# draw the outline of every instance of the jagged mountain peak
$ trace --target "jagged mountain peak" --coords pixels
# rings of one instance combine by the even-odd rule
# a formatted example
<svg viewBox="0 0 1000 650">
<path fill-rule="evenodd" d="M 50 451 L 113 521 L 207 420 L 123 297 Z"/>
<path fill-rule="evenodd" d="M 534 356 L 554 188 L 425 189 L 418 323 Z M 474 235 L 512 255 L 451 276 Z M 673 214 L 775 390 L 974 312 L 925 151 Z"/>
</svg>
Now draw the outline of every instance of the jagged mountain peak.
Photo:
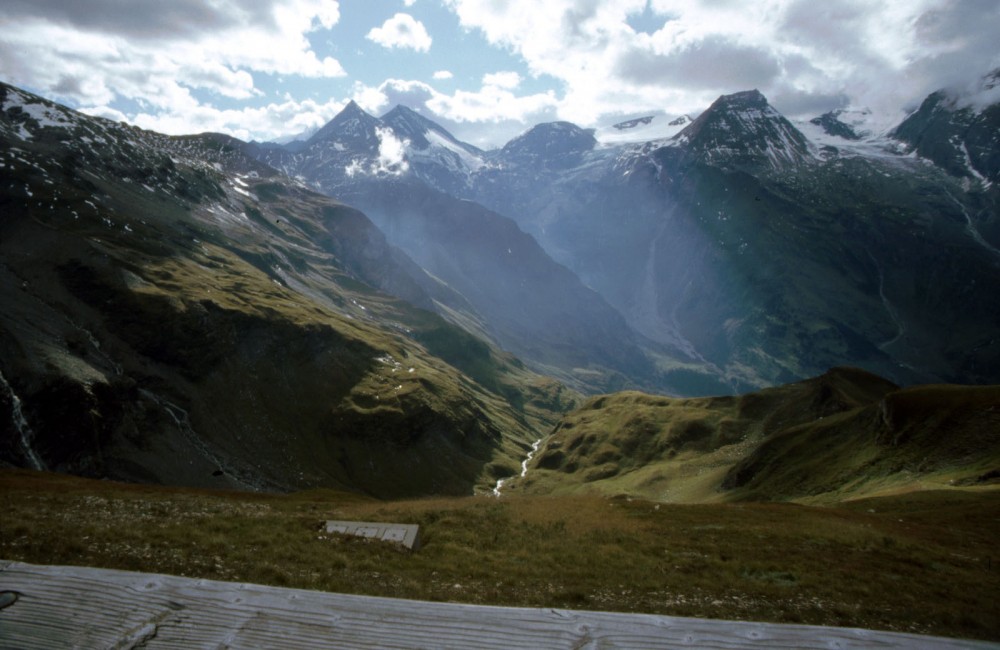
<svg viewBox="0 0 1000 650">
<path fill-rule="evenodd" d="M 460 149 L 475 156 L 482 155 L 482 151 L 473 145 L 460 141 L 444 127 L 407 106 L 400 104 L 381 117 L 381 121 L 392 128 L 398 137 L 408 139 L 412 147 L 419 150 L 424 150 L 436 143 L 450 150 Z"/>
<path fill-rule="evenodd" d="M 864 136 L 869 135 L 868 131 L 857 128 L 857 124 L 845 117 L 848 112 L 843 109 L 837 109 L 823 114 L 810 120 L 811 124 L 821 127 L 826 134 L 848 140 L 854 141 L 861 140 Z M 866 110 L 859 113 L 862 115 L 867 115 L 871 112 Z"/>
<path fill-rule="evenodd" d="M 433 124 L 433 122 L 408 106 L 402 104 L 398 104 L 382 116 L 383 121 L 390 121 L 398 119 L 415 119 L 422 122 L 429 122 Z"/>
<path fill-rule="evenodd" d="M 344 115 L 361 114 L 368 115 L 366 111 L 364 111 L 352 98 L 345 106 L 341 111 L 340 115 Z"/>
<path fill-rule="evenodd" d="M 381 121 L 390 126 L 397 135 L 408 139 L 413 147 L 417 149 L 426 149 L 431 145 L 427 137 L 427 133 L 431 131 L 445 131 L 430 120 L 422 116 L 415 111 L 403 105 L 398 105 L 381 117 Z"/>
<path fill-rule="evenodd" d="M 915 111 L 888 135 L 904 143 L 922 157 L 930 160 L 954 176 L 972 181 L 979 181 L 988 187 L 1000 180 L 1000 153 L 997 146 L 1000 129 L 1000 68 L 983 76 L 974 86 L 961 90 L 943 89 L 929 95 Z"/>
<path fill-rule="evenodd" d="M 353 142 L 363 142 L 368 143 L 378 140 L 375 136 L 375 128 L 381 125 L 381 121 L 362 109 L 355 101 L 351 100 L 339 113 L 313 135 L 308 141 L 310 145 L 332 140 L 336 141 L 347 140 Z"/>
<path fill-rule="evenodd" d="M 597 144 L 594 129 L 585 129 L 567 121 L 556 121 L 536 125 L 507 143 L 501 150 L 500 154 L 502 158 L 509 160 L 536 158 L 548 161 L 551 166 L 561 166 L 575 160 L 582 154 L 593 149 Z"/>
<path fill-rule="evenodd" d="M 757 89 L 753 89 L 745 91 L 741 91 L 727 95 L 720 96 L 713 106 L 724 106 L 734 108 L 757 108 L 763 110 L 770 108 L 767 98 Z"/>
<path fill-rule="evenodd" d="M 675 141 L 706 161 L 712 164 L 778 168 L 807 161 L 811 156 L 806 138 L 779 112 L 771 106 L 765 96 L 757 89 L 721 96 L 703 113 L 676 136 Z"/>
</svg>

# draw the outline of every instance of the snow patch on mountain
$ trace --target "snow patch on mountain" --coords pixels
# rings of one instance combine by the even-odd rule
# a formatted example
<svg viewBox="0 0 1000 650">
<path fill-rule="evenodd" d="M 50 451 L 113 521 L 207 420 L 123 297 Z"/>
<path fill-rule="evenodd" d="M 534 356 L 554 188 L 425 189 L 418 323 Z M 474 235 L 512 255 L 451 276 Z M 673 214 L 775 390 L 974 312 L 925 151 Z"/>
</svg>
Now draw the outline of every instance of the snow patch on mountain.
<svg viewBox="0 0 1000 650">
<path fill-rule="evenodd" d="M 469 171 L 475 171 L 481 168 L 485 164 L 482 157 L 476 155 L 464 148 L 454 141 L 433 130 L 428 130 L 425 134 L 425 136 L 431 144 L 431 148 L 440 148 L 455 153 Z"/>
<path fill-rule="evenodd" d="M 797 121 L 793 124 L 807 140 L 814 156 L 825 158 L 832 152 L 839 156 L 876 158 L 899 157 L 906 154 L 901 150 L 899 142 L 888 137 L 883 133 L 874 134 L 866 131 L 866 135 L 856 140 L 847 139 L 830 133 L 820 125 L 810 121 Z"/>
<path fill-rule="evenodd" d="M 64 127 L 75 126 L 77 123 L 70 113 L 56 106 L 43 103 L 33 102 L 30 97 L 12 88 L 7 91 L 6 96 L 0 106 L 0 111 L 7 112 L 18 110 L 29 120 L 18 120 L 17 129 L 14 133 L 20 140 L 31 140 L 38 129 L 49 127 Z"/>
<path fill-rule="evenodd" d="M 609 147 L 643 143 L 670 139 L 676 135 L 692 120 L 686 115 L 672 117 L 664 114 L 657 114 L 599 127 L 595 131 L 595 136 L 600 147 Z M 625 128 L 618 128 L 623 124 L 634 123 L 630 126 Z"/>
</svg>

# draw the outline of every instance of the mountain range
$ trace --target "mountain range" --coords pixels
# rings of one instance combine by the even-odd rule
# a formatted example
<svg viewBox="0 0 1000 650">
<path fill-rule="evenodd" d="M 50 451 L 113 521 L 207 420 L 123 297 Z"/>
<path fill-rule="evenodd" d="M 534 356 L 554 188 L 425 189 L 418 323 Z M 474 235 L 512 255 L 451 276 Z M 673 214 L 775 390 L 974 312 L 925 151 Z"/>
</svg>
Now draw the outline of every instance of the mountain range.
<svg viewBox="0 0 1000 650">
<path fill-rule="evenodd" d="M 997 204 L 1000 104 L 975 104 L 974 95 L 937 92 L 890 132 L 876 134 L 864 128 L 865 111 L 836 111 L 797 126 L 784 117 L 757 90 L 723 96 L 693 121 L 677 121 L 672 138 L 602 145 L 591 131 L 563 121 L 537 125 L 495 151 L 485 152 L 461 142 L 437 124 L 401 105 L 378 119 L 352 104 L 308 141 L 258 150 L 257 158 L 365 211 L 393 243 L 441 280 L 465 295 L 490 326 L 484 333 L 537 368 L 585 391 L 633 387 L 691 395 L 742 391 L 814 376 L 842 363 L 863 367 L 901 383 L 936 381 L 988 383 L 1000 380 L 1000 302 L 993 296 L 1000 277 L 1000 211 Z M 988 96 L 998 81 L 996 72 L 983 79 L 978 94 Z M 531 289 L 512 303 L 507 288 L 518 284 Z M 543 269 L 553 281 L 545 283 L 531 269 Z M 555 272 L 545 256 L 571 273 Z M 496 264 L 507 254 L 515 264 Z"/>
<path fill-rule="evenodd" d="M 497 150 L 485 151 L 458 140 L 440 125 L 402 105 L 377 118 L 352 103 L 306 141 L 252 144 L 219 134 L 170 137 L 78 113 L 9 85 L 0 85 L 0 296 L 0 413 L 4 411 L 0 463 L 97 476 L 188 485 L 283 490 L 329 485 L 383 497 L 489 491 L 497 480 L 514 475 L 532 443 L 569 421 L 583 394 L 633 389 L 684 396 L 738 394 L 821 375 L 836 366 L 856 366 L 899 385 L 933 382 L 1000 384 L 1000 213 L 998 199 L 1000 105 L 981 101 L 997 83 L 993 73 L 974 97 L 941 90 L 890 132 L 870 133 L 844 111 L 795 125 L 755 90 L 723 96 L 696 118 L 674 120 L 658 139 L 644 140 L 656 117 L 618 123 L 613 143 L 566 121 L 537 125 Z M 761 433 L 735 462 L 759 463 L 770 438 Z M 752 491 L 754 473 L 733 468 L 727 486 Z M 536 462 L 569 476 L 551 446 Z"/>
</svg>

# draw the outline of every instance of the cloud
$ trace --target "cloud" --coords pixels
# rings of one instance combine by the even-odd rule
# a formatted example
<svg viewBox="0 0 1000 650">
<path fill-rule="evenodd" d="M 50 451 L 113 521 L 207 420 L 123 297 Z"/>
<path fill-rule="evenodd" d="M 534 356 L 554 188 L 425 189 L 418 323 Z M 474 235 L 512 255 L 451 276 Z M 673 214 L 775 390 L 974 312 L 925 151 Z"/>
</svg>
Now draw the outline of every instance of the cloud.
<svg viewBox="0 0 1000 650">
<path fill-rule="evenodd" d="M 502 71 L 504 72 L 488 73 L 483 77 L 483 87 L 490 86 L 505 89 L 516 89 L 521 82 L 521 77 L 517 72 L 509 71 Z"/>
<path fill-rule="evenodd" d="M 423 24 L 408 14 L 402 13 L 397 13 L 392 17 L 386 20 L 381 27 L 374 28 L 369 31 L 366 38 L 387 48 L 407 48 L 424 52 L 429 51 L 432 41 Z"/>
<path fill-rule="evenodd" d="M 528 0 L 443 0 L 465 29 L 476 30 L 491 44 L 519 56 L 535 78 L 553 77 L 562 85 L 557 109 L 560 117 L 588 126 L 611 115 L 659 109 L 674 114 L 699 111 L 720 95 L 757 87 L 785 111 L 829 110 L 848 102 L 890 111 L 959 79 L 979 76 L 1000 64 L 996 43 L 1000 21 L 1000 0 L 885 0 L 876 4 L 859 0 L 756 0 L 752 3 L 723 0 L 548 0 L 543 4 Z"/>
<path fill-rule="evenodd" d="M 420 81 L 389 79 L 375 87 L 356 84 L 352 98 L 366 110 L 372 113 L 378 113 L 398 104 L 406 105 L 417 109 L 426 108 L 435 118 L 453 123 L 468 123 L 493 124 L 509 121 L 523 125 L 552 117 L 557 101 L 553 92 L 518 95 L 513 92 L 512 83 L 515 87 L 520 77 L 514 73 L 503 72 L 485 75 L 482 86 L 477 91 L 457 90 L 451 94 L 442 93 L 430 85 Z"/>
<path fill-rule="evenodd" d="M 212 3 L 201 0 L 173 0 L 169 3 L 158 0 L 130 0 L 128 9 L 124 10 L 120 0 L 90 0 L 83 2 L 68 0 L 5 0 L 4 14 L 7 19 L 16 22 L 44 17 L 51 24 L 135 40 L 159 40 L 176 41 L 195 37 L 208 32 L 226 31 L 248 23 L 253 23 L 273 26 L 273 2 L 246 3 L 246 7 L 236 8 L 224 3 Z"/>
<path fill-rule="evenodd" d="M 406 149 L 409 145 L 409 141 L 397 138 L 391 128 L 382 128 L 376 127 L 376 134 L 380 142 L 376 173 L 384 173 L 401 174 L 409 168 L 405 158 Z"/>
<path fill-rule="evenodd" d="M 298 101 L 287 99 L 257 107 L 248 107 L 237 109 L 221 109 L 200 104 L 191 99 L 186 110 L 175 112 L 142 112 L 128 117 L 128 121 L 141 127 L 163 133 L 182 134 L 202 132 L 223 132 L 247 141 L 255 139 L 279 139 L 300 134 L 320 128 L 342 110 L 346 102 L 331 100 L 322 104 L 311 100 Z M 108 117 L 112 119 L 122 119 L 120 112 L 106 106 L 95 106 L 82 109 L 86 113 Z"/>
<path fill-rule="evenodd" d="M 369 111 L 405 102 L 480 145 L 534 122 L 564 118 L 588 128 L 643 113 L 696 114 L 722 94 L 758 87 L 783 113 L 802 118 L 850 104 L 884 113 L 915 105 L 930 92 L 943 87 L 972 88 L 979 76 L 1000 65 L 997 43 L 1000 0 L 823 0 L 552 0 L 440 0 L 469 34 L 461 36 L 463 65 L 438 61 L 415 75 L 425 79 L 431 69 L 433 83 L 453 79 L 452 70 L 463 70 L 447 94 L 423 82 L 365 77 L 356 80 L 351 94 Z M 310 128 L 347 98 L 312 104 L 288 99 L 265 105 L 260 86 L 263 74 L 287 80 L 287 89 L 306 79 L 342 79 L 348 75 L 340 61 L 312 46 L 322 40 L 350 57 L 359 49 L 338 34 L 324 39 L 316 33 L 340 22 L 340 3 L 334 0 L 29 0 L 3 0 L 0 34 L 0 78 L 61 101 L 173 133 L 212 129 L 269 139 L 292 132 L 290 107 L 305 111 L 294 132 Z M 368 32 L 366 38 L 387 48 L 429 52 L 432 40 L 425 26 L 408 13 L 398 13 Z M 496 72 L 483 75 L 478 88 L 463 83 L 486 60 Z M 375 57 L 360 60 L 355 74 L 370 75 Z M 412 0 L 392 1 L 398 8 L 414 6 Z M 496 52 L 477 52 L 483 41 Z"/>
<path fill-rule="evenodd" d="M 405 157 L 406 151 L 410 144 L 409 140 L 399 139 L 390 127 L 375 127 L 376 135 L 379 141 L 379 157 L 366 168 L 358 158 L 345 167 L 345 173 L 352 177 L 359 174 L 378 176 L 391 175 L 396 176 L 404 174 L 409 168 L 409 164 Z"/>
<path fill-rule="evenodd" d="M 352 97 L 363 109 L 373 114 L 377 114 L 396 105 L 401 104 L 412 107 L 423 107 L 427 102 L 440 95 L 432 86 L 420 81 L 389 79 L 374 87 L 368 86 L 361 83 L 356 83 L 353 90 Z"/>
<path fill-rule="evenodd" d="M 204 124 L 216 127 L 229 122 L 233 112 L 219 110 L 195 98 L 191 91 L 200 90 L 223 99 L 244 100 L 261 96 L 254 82 L 254 72 L 320 78 L 345 76 L 341 63 L 330 57 L 319 58 L 306 37 L 313 30 L 332 27 L 339 19 L 339 4 L 330 0 L 263 0 L 259 2 L 239 2 L 235 0 L 133 0 L 126 4 L 112 0 L 95 0 L 84 3 L 67 0 L 6 0 L 4 11 L 4 29 L 0 31 L 0 78 L 102 114 L 123 115 L 121 107 L 111 108 L 114 103 L 125 99 L 141 107 L 127 118 L 134 123 L 159 126 L 170 133 L 190 132 L 193 126 Z M 260 123 L 269 122 L 247 108 L 247 117 Z"/>
<path fill-rule="evenodd" d="M 631 47 L 621 54 L 616 61 L 615 71 L 619 77 L 640 86 L 665 85 L 691 89 L 750 88 L 768 87 L 781 73 L 782 68 L 776 54 L 761 47 L 739 44 L 724 36 L 712 35 L 661 54 L 648 47 Z"/>
<path fill-rule="evenodd" d="M 413 80 L 388 79 L 377 86 L 355 85 L 352 98 L 369 113 L 379 114 L 398 104 L 403 104 L 438 122 L 462 140 L 488 148 L 499 144 L 523 131 L 527 125 L 556 119 L 557 98 L 552 91 L 522 95 L 517 94 L 508 86 L 515 80 L 509 72 L 484 76 L 483 85 L 476 91 L 458 90 L 450 94 L 443 93 L 426 83 Z"/>
</svg>

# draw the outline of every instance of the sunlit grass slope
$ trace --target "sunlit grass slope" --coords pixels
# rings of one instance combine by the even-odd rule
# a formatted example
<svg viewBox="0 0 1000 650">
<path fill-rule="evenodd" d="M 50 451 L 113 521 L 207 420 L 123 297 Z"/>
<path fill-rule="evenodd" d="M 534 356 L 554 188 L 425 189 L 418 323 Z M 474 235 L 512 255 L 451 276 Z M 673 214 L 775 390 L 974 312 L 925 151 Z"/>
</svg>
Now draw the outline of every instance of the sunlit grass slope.
<svg viewBox="0 0 1000 650">
<path fill-rule="evenodd" d="M 526 479 L 512 482 L 508 489 L 527 494 L 624 494 L 660 501 L 689 502 L 751 500 L 837 501 L 890 492 L 996 482 L 1000 467 L 1000 387 L 924 386 L 903 389 L 859 369 L 838 368 L 814 379 L 734 397 L 676 399 L 631 392 L 593 398 L 564 418 L 536 456 Z"/>
</svg>

